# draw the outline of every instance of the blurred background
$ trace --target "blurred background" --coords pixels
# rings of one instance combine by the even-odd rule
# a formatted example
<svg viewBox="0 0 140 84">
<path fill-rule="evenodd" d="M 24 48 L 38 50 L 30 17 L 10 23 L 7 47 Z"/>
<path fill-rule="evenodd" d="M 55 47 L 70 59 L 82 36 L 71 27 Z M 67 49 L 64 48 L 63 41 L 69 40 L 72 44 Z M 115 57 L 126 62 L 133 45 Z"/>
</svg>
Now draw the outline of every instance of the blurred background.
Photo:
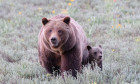
<svg viewBox="0 0 140 84">
<path fill-rule="evenodd" d="M 140 84 L 140 0 L 0 0 L 0 84 Z M 42 25 L 41 21 L 43 17 L 49 18 L 59 14 L 68 15 L 73 18 L 82 26 L 86 33 L 88 39 L 92 46 L 97 46 L 101 44 L 103 48 L 103 72 L 97 67 L 93 71 L 88 67 L 83 68 L 83 73 L 79 73 L 77 80 L 70 76 L 66 76 L 65 83 L 60 76 L 55 77 L 51 75 L 46 73 L 44 68 L 41 67 L 38 61 L 38 53 L 37 48 L 38 34 L 40 29 Z"/>
</svg>

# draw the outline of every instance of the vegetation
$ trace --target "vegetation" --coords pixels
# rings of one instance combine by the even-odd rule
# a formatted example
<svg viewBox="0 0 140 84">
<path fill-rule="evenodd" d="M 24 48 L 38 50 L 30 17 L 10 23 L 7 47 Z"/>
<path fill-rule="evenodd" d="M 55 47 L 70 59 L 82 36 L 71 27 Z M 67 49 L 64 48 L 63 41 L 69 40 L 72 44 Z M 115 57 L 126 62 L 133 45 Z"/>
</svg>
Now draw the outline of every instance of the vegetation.
<svg viewBox="0 0 140 84">
<path fill-rule="evenodd" d="M 0 0 L 0 84 L 140 84 L 140 0 Z M 100 71 L 97 66 L 93 72 L 88 66 L 83 69 L 83 73 L 79 73 L 77 80 L 70 75 L 65 77 L 65 82 L 61 76 L 51 76 L 45 72 L 45 69 L 41 67 L 38 61 L 38 53 L 37 48 L 38 34 L 40 29 L 42 25 L 41 20 L 44 17 L 50 18 L 51 17 L 60 14 L 65 14 L 70 16 L 76 20 L 84 29 L 87 35 L 88 39 L 92 46 L 96 46 L 100 44 L 103 46 L 103 71 Z"/>
</svg>

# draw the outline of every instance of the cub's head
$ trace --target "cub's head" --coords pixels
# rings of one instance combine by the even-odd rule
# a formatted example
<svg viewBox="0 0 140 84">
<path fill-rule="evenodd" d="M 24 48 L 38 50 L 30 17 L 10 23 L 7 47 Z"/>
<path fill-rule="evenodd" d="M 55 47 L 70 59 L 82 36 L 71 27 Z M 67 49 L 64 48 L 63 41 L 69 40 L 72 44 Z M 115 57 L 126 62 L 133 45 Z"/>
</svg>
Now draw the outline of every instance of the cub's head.
<svg viewBox="0 0 140 84">
<path fill-rule="evenodd" d="M 100 45 L 97 47 L 95 47 L 87 46 L 88 52 L 89 50 L 89 57 L 96 60 L 101 60 L 102 58 L 102 46 Z"/>
<path fill-rule="evenodd" d="M 66 17 L 62 19 L 50 19 L 44 18 L 42 19 L 43 29 L 43 33 L 42 31 L 43 35 L 43 40 L 46 41 L 50 48 L 58 48 L 62 46 L 68 39 L 69 38 L 69 34 L 70 24 L 69 26 L 70 21 L 70 17 Z"/>
</svg>

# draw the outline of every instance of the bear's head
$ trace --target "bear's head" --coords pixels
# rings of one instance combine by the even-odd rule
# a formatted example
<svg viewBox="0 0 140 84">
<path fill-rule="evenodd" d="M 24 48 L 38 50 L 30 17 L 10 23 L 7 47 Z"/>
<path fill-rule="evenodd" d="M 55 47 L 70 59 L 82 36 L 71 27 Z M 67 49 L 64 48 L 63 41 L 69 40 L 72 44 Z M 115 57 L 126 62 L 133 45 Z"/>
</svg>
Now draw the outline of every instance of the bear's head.
<svg viewBox="0 0 140 84">
<path fill-rule="evenodd" d="M 43 29 L 43 35 L 44 33 L 43 38 L 44 42 L 45 40 L 46 45 L 50 47 L 51 49 L 55 49 L 56 47 L 56 49 L 60 47 L 65 43 L 67 42 L 65 41 L 67 41 L 69 37 L 69 33 L 70 25 L 69 26 L 70 21 L 70 17 L 64 17 L 66 18 L 58 19 L 50 19 L 44 18 L 42 19 Z"/>
<path fill-rule="evenodd" d="M 95 47 L 87 46 L 88 52 L 89 50 L 89 55 L 90 59 L 93 59 L 99 61 L 97 60 L 102 60 L 102 46 L 100 45 L 97 47 Z"/>
</svg>

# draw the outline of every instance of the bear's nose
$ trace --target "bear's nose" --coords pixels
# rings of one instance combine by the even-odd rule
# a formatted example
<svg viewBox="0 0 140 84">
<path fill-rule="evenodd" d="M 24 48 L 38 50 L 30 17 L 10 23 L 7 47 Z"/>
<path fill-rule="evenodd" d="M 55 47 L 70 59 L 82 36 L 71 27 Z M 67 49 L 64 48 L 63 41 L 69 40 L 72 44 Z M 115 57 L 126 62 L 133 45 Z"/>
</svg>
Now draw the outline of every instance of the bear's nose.
<svg viewBox="0 0 140 84">
<path fill-rule="evenodd" d="M 102 59 L 102 56 L 99 56 L 99 59 Z"/>
<path fill-rule="evenodd" d="M 58 40 L 54 37 L 52 37 L 51 40 L 52 43 L 54 43 Z"/>
</svg>

